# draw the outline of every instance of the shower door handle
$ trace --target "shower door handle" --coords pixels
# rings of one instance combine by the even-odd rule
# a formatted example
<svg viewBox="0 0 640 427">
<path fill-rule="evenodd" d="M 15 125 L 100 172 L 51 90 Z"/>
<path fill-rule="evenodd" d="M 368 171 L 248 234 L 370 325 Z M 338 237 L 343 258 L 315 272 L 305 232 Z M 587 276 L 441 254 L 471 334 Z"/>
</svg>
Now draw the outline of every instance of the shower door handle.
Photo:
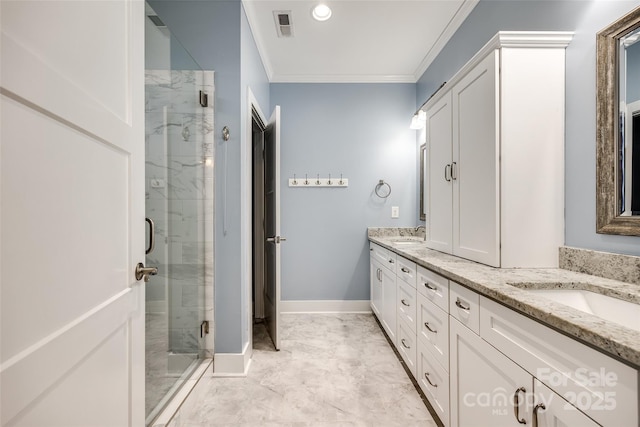
<svg viewBox="0 0 640 427">
<path fill-rule="evenodd" d="M 147 217 L 145 220 L 149 225 L 149 245 L 145 252 L 147 255 L 153 252 L 153 251 L 155 247 L 155 226 L 154 221 Z"/>
</svg>

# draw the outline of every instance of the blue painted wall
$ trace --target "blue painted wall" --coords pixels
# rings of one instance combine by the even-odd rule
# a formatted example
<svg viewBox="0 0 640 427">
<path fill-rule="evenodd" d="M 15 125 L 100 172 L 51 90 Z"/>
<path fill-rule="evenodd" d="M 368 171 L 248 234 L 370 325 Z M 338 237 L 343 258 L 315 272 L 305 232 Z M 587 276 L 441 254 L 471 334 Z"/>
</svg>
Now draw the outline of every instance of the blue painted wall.
<svg viewBox="0 0 640 427">
<path fill-rule="evenodd" d="M 280 105 L 282 109 L 281 156 L 281 228 L 287 242 L 282 245 L 282 300 L 361 300 L 369 298 L 369 253 L 366 232 L 366 226 L 416 226 L 417 208 L 416 193 L 417 171 L 414 166 L 417 153 L 415 131 L 408 128 L 416 104 L 414 84 L 289 84 L 271 84 L 271 106 Z M 288 188 L 288 178 L 304 179 L 306 172 L 310 178 L 317 176 L 339 178 L 341 173 L 349 180 L 349 188 Z M 379 199 L 373 191 L 380 178 L 392 185 L 391 197 Z M 400 219 L 391 219 L 391 206 L 400 206 Z"/>
<path fill-rule="evenodd" d="M 242 252 L 241 259 L 241 281 L 239 285 L 241 289 L 242 327 L 242 339 L 243 345 L 249 342 L 249 336 L 252 319 L 252 295 L 249 291 L 252 287 L 252 276 L 251 272 L 252 260 L 251 246 L 252 242 L 252 208 L 250 204 L 251 172 L 252 166 L 250 158 L 252 144 L 250 127 L 251 123 L 251 117 L 249 113 L 248 92 L 250 90 L 258 104 L 258 108 L 266 115 L 265 120 L 269 119 L 270 111 L 266 111 L 269 107 L 270 85 L 243 7 L 241 15 L 240 31 L 241 39 L 241 83 L 240 87 L 241 113 L 240 120 L 244 127 L 241 131 L 241 161 L 239 167 L 242 177 L 240 194 L 242 198 L 240 210 L 240 216 L 242 220 L 241 237 Z M 229 214 L 238 216 L 238 212 L 233 212 Z"/>
<path fill-rule="evenodd" d="M 269 106 L 268 80 L 262 66 L 240 0 L 196 1 L 155 0 L 149 3 L 177 38 L 204 70 L 215 70 L 215 114 L 214 121 L 215 149 L 215 232 L 214 280 L 215 288 L 215 353 L 240 353 L 248 340 L 248 308 L 247 293 L 244 285 L 247 275 L 243 224 L 241 215 L 243 195 L 243 160 L 245 137 L 246 88 L 250 84 L 263 110 Z M 220 137 L 223 126 L 229 126 L 231 137 L 227 143 Z"/>
<path fill-rule="evenodd" d="M 442 82 L 448 80 L 461 67 L 499 30 L 558 30 L 575 31 L 575 36 L 566 52 L 566 72 L 567 78 L 566 95 L 565 186 L 565 245 L 625 254 L 640 255 L 640 237 L 602 235 L 595 233 L 595 172 L 596 134 L 595 115 L 596 105 L 595 82 L 596 63 L 595 44 L 596 33 L 640 4 L 638 1 L 515 1 L 481 0 L 474 10 L 420 79 L 417 86 L 417 101 L 420 105 Z"/>
</svg>

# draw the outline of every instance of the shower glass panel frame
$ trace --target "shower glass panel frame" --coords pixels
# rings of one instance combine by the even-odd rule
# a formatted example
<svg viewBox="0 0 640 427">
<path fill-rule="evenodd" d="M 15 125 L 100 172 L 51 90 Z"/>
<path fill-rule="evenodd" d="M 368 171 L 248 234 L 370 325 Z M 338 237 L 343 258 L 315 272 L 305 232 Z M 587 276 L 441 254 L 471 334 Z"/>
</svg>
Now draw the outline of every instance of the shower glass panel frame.
<svg viewBox="0 0 640 427">
<path fill-rule="evenodd" d="M 150 426 L 203 360 L 213 356 L 213 111 L 214 88 L 212 71 L 204 71 L 160 20 L 148 17 L 156 15 L 147 3 L 147 16 L 145 24 L 145 180 L 146 214 L 155 224 L 155 250 L 146 256 L 145 265 L 158 267 L 158 273 L 146 283 L 146 400 L 145 404 L 146 424 Z M 202 106 L 201 90 L 206 94 L 207 104 Z M 205 333 L 204 321 L 209 323 L 209 334 Z"/>
</svg>

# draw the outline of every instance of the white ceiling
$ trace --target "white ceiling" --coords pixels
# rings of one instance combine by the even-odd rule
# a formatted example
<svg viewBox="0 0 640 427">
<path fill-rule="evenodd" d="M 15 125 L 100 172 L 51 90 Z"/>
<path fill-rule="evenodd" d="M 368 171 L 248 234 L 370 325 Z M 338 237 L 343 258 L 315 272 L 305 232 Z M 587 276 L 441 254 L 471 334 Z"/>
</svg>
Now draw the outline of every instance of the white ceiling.
<svg viewBox="0 0 640 427">
<path fill-rule="evenodd" d="M 416 82 L 478 2 L 478 0 L 328 0 L 324 1 L 333 11 L 332 17 L 326 22 L 315 21 L 311 15 L 311 8 L 322 1 L 294 0 L 243 0 L 245 11 L 270 82 Z M 291 11 L 293 34 L 292 38 L 278 38 L 273 11 Z"/>
</svg>

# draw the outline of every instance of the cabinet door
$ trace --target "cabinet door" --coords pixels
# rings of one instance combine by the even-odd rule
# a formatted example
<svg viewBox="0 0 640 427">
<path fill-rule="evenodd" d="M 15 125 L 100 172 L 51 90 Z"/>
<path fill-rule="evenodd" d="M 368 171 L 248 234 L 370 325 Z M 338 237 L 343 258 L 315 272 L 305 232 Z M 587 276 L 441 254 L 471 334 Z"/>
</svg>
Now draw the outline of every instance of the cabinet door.
<svg viewBox="0 0 640 427">
<path fill-rule="evenodd" d="M 427 193 L 425 202 L 427 234 L 426 242 L 428 247 L 451 254 L 452 248 L 452 184 L 450 172 L 452 157 L 451 94 L 447 93 L 427 111 L 426 139 L 427 165 Z"/>
<path fill-rule="evenodd" d="M 454 318 L 450 316 L 450 353 L 451 425 L 457 427 L 490 426 L 494 427 L 509 426 L 521 426 L 515 416 L 531 425 L 531 412 L 526 406 L 533 389 L 533 377 Z"/>
<path fill-rule="evenodd" d="M 452 88 L 453 126 L 453 164 L 452 169 L 453 191 L 453 254 L 459 256 L 493 266 L 500 267 L 499 240 L 499 146 L 498 121 L 499 115 L 498 52 L 494 51 L 473 69 Z"/>
<path fill-rule="evenodd" d="M 571 427 L 575 426 L 586 427 L 599 427 L 597 423 L 570 404 L 559 395 L 537 380 L 535 380 L 535 395 L 533 413 L 532 417 L 534 421 L 533 426 L 542 427 Z M 621 426 L 624 424 L 617 424 Z"/>
<path fill-rule="evenodd" d="M 397 293 L 396 286 L 396 278 L 395 274 L 385 268 L 381 268 L 381 274 L 380 272 L 382 291 L 382 315 L 381 322 L 385 330 L 392 342 L 396 345 L 397 341 L 397 333 L 396 304 L 397 304 L 396 297 Z"/>
<path fill-rule="evenodd" d="M 382 301 L 382 287 L 381 274 L 382 268 L 380 265 L 380 263 L 371 259 L 370 262 L 370 303 L 373 313 L 380 319 L 381 315 Z"/>
</svg>

